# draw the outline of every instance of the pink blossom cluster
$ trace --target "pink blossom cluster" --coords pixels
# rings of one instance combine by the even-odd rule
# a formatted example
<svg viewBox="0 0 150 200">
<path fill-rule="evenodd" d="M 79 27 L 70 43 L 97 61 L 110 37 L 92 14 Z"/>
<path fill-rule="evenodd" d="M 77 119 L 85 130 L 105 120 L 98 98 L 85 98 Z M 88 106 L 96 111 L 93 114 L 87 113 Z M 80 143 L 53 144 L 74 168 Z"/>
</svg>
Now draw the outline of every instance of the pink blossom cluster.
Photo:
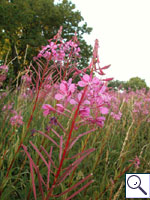
<svg viewBox="0 0 150 200">
<path fill-rule="evenodd" d="M 112 91 L 110 92 L 109 93 L 111 97 L 111 113 L 110 114 L 112 117 L 113 118 L 116 120 L 120 120 L 122 116 L 122 114 L 120 110 L 120 107 L 122 100 L 121 94 L 117 93 L 119 92 Z"/>
<path fill-rule="evenodd" d="M 10 122 L 12 126 L 17 126 L 18 127 L 22 125 L 23 125 L 23 116 L 22 118 L 21 114 L 17 114 L 16 111 L 14 116 L 10 118 Z"/>
<path fill-rule="evenodd" d="M 146 91 L 142 89 L 143 90 L 141 90 L 134 92 L 133 97 L 134 101 L 133 106 L 133 116 L 136 120 L 137 118 L 140 119 L 145 119 L 145 117 L 147 121 L 150 122 L 150 89 L 147 93 Z"/>
<path fill-rule="evenodd" d="M 123 91 L 122 93 L 114 91 L 109 92 L 109 93 L 111 97 L 111 116 L 115 119 L 119 121 L 122 115 L 122 114 L 120 110 L 121 105 L 123 102 L 123 101 L 128 105 L 128 109 L 131 109 L 131 112 L 133 119 L 138 120 L 145 120 L 145 118 L 147 122 L 150 122 L 150 90 L 148 91 L 145 90 L 147 89 L 140 89 L 142 90 L 133 91 L 131 90 L 127 92 L 128 91 Z"/>
<path fill-rule="evenodd" d="M 0 71 L 7 72 L 8 72 L 8 66 L 7 65 L 3 65 L 1 66 L 0 67 Z"/>
<path fill-rule="evenodd" d="M 44 46 L 42 46 L 42 49 L 37 56 L 37 58 L 41 58 L 42 57 L 48 60 L 52 60 L 56 62 L 57 61 L 64 61 L 66 57 L 67 58 L 70 54 L 71 51 L 71 55 L 77 57 L 79 56 L 80 49 L 76 43 L 71 40 L 67 42 L 62 42 L 62 40 L 60 44 L 57 44 L 53 42 L 50 40 L 48 45 Z"/>
<path fill-rule="evenodd" d="M 11 103 L 7 104 L 2 107 L 2 111 L 8 111 L 12 110 L 13 106 L 14 103 Z"/>
<path fill-rule="evenodd" d="M 24 82 L 24 83 L 27 87 L 31 87 L 30 86 L 32 82 L 32 77 L 27 74 L 23 75 L 21 78 Z"/>
<path fill-rule="evenodd" d="M 70 78 L 68 82 L 66 81 L 62 81 L 60 84 L 58 92 L 55 96 L 55 99 L 58 100 L 66 100 L 64 101 L 69 102 L 73 93 L 74 93 L 76 88 L 75 84 L 72 84 L 72 78 Z"/>
<path fill-rule="evenodd" d="M 129 161 L 134 163 L 135 168 L 138 169 L 140 165 L 140 160 L 138 156 L 137 156 L 133 159 L 135 160 L 129 160 Z"/>
<path fill-rule="evenodd" d="M 34 95 L 34 88 L 30 89 L 32 88 L 24 88 L 24 89 L 21 94 L 21 99 L 24 98 L 25 99 L 32 100 Z"/>
<path fill-rule="evenodd" d="M 68 105 L 72 105 L 73 106 L 72 110 L 75 110 L 80 101 L 79 115 L 83 123 L 88 123 L 95 124 L 101 127 L 104 125 L 105 117 L 102 115 L 106 115 L 109 113 L 110 101 L 111 99 L 108 93 L 106 84 L 96 77 L 92 78 L 92 76 L 85 74 L 77 84 L 73 83 L 72 84 L 72 79 L 69 79 L 67 83 L 67 81 L 62 81 L 59 86 L 54 97 L 59 103 L 60 104 L 56 104 L 56 108 L 54 108 L 50 105 L 49 104 L 45 104 L 41 107 L 44 109 L 43 115 L 46 116 L 50 114 L 52 112 L 57 112 L 62 113 L 66 110 L 70 115 L 71 111 L 68 109 Z M 82 102 L 80 102 L 81 100 L 84 90 L 80 91 L 80 92 L 77 90 L 79 86 L 83 88 L 87 87 L 86 93 L 84 97 Z"/>
</svg>

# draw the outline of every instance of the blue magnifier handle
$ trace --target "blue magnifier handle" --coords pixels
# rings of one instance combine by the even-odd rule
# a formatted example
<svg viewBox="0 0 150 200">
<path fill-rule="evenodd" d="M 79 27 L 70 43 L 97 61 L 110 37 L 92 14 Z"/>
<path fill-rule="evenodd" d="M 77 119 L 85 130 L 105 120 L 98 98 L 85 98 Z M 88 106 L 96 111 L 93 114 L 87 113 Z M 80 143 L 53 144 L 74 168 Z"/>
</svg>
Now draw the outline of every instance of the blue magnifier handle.
<svg viewBox="0 0 150 200">
<path fill-rule="evenodd" d="M 139 186 L 139 189 L 146 195 L 148 194 Z"/>
</svg>

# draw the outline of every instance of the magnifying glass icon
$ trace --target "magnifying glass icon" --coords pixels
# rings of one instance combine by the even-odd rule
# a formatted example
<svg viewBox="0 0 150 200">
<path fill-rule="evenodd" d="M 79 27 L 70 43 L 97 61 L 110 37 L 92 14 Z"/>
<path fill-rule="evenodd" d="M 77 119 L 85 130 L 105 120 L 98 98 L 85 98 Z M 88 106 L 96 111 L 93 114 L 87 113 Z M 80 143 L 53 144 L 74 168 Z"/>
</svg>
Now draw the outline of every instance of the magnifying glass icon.
<svg viewBox="0 0 150 200">
<path fill-rule="evenodd" d="M 127 184 L 129 187 L 129 188 L 133 189 L 137 189 L 138 188 L 146 195 L 147 195 L 146 191 L 141 187 L 141 180 L 139 176 L 135 175 L 130 175 L 132 176 L 129 176 L 127 180 Z"/>
</svg>

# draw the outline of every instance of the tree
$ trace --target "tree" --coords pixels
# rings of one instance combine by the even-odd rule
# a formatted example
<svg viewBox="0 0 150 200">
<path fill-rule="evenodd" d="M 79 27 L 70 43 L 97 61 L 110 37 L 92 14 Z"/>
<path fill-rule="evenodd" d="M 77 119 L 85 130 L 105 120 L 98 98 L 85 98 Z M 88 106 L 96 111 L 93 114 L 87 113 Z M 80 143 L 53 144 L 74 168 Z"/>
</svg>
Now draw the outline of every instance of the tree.
<svg viewBox="0 0 150 200">
<path fill-rule="evenodd" d="M 148 87 L 144 79 L 142 79 L 138 77 L 132 77 L 134 78 L 130 78 L 128 82 L 127 80 L 126 87 L 126 88 L 130 88 L 135 91 L 141 89 L 145 88 L 148 89 Z"/>
<path fill-rule="evenodd" d="M 81 51 L 81 57 L 84 56 L 80 61 L 80 67 L 82 68 L 87 66 L 89 58 L 92 54 L 92 50 L 91 46 L 87 44 L 83 37 L 84 33 L 90 34 L 91 28 L 87 27 L 87 22 L 80 26 L 80 22 L 84 22 L 80 12 L 74 10 L 76 6 L 67 0 L 63 0 L 62 3 L 55 4 L 53 0 L 0 0 L 0 49 L 1 53 L 0 56 L 0 60 L 4 60 L 4 59 L 9 49 L 9 60 L 13 59 L 13 70 L 16 77 L 22 63 L 27 64 L 31 61 L 33 56 L 37 55 L 37 53 L 41 46 L 46 44 L 48 39 L 52 38 L 58 31 L 60 26 L 63 26 L 63 32 L 62 37 L 67 39 L 71 39 L 75 32 L 76 32 L 79 39 Z M 23 63 L 25 53 L 27 48 L 28 44 L 28 49 L 26 59 L 27 63 Z"/>
<path fill-rule="evenodd" d="M 124 89 L 126 82 L 117 80 L 113 80 L 108 83 L 108 87 L 110 87 L 114 89 L 114 90 L 118 90 L 120 87 L 120 89 Z"/>
<path fill-rule="evenodd" d="M 147 87 L 145 80 L 138 77 L 134 77 L 132 78 L 131 78 L 127 81 L 125 81 L 113 80 L 108 83 L 108 87 L 110 87 L 114 89 L 115 90 L 121 89 L 126 90 L 128 90 L 130 88 L 134 91 L 144 88 L 148 89 L 148 85 Z"/>
</svg>

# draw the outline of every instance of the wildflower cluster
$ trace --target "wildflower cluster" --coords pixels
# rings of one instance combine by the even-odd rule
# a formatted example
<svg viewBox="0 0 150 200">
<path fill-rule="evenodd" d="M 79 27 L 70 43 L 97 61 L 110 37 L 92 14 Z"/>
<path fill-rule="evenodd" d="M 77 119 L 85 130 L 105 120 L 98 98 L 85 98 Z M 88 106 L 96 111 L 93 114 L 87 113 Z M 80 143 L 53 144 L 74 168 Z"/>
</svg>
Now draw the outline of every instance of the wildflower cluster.
<svg viewBox="0 0 150 200">
<path fill-rule="evenodd" d="M 142 119 L 142 120 L 146 119 L 147 122 L 150 122 L 150 91 L 146 92 L 146 90 L 144 89 L 140 90 L 135 91 L 137 92 L 132 92 L 132 99 L 134 99 L 133 110 L 133 117 L 135 120 L 138 119 Z"/>
<path fill-rule="evenodd" d="M 14 114 L 13 115 L 10 119 L 10 124 L 13 126 L 17 126 L 18 127 L 22 125 L 23 125 L 24 121 L 23 123 L 23 117 L 22 117 L 20 112 L 19 114 L 14 110 L 13 110 L 10 112 Z"/>
<path fill-rule="evenodd" d="M 110 98 L 107 92 L 107 87 L 105 83 L 100 80 L 96 77 L 92 78 L 87 74 L 85 74 L 77 84 L 72 83 L 72 79 L 69 79 L 67 83 L 67 81 L 62 81 L 59 86 L 59 88 L 54 97 L 58 102 L 59 100 L 59 104 L 56 104 L 56 109 L 54 109 L 51 105 L 45 104 L 43 105 L 44 113 L 43 111 L 44 116 L 46 116 L 52 112 L 59 112 L 63 113 L 66 109 L 69 112 L 67 108 L 70 104 L 73 105 L 73 110 L 77 109 L 77 107 L 80 101 L 83 94 L 83 90 L 79 92 L 77 90 L 78 86 L 83 87 L 87 87 L 86 89 L 86 93 L 80 105 L 79 112 L 79 114 L 82 120 L 82 123 L 88 123 L 95 124 L 101 127 L 104 125 L 105 117 L 102 115 L 105 115 L 109 113 L 110 102 Z"/>
<path fill-rule="evenodd" d="M 48 60 L 53 60 L 55 62 L 61 62 L 65 60 L 68 56 L 75 57 L 79 57 L 80 48 L 78 46 L 75 42 L 71 40 L 66 42 L 61 41 L 60 45 L 53 42 L 50 40 L 48 45 L 44 46 L 42 46 L 42 49 L 37 56 L 37 58 L 42 58 L 42 57 Z M 71 55 L 70 53 L 71 51 Z"/>
<path fill-rule="evenodd" d="M 111 113 L 110 113 L 113 119 L 114 118 L 116 120 L 120 120 L 122 115 L 122 112 L 120 110 L 120 106 L 123 99 L 122 98 L 121 94 L 118 93 L 114 91 L 113 91 L 109 92 L 109 93 L 111 97 Z"/>
</svg>

